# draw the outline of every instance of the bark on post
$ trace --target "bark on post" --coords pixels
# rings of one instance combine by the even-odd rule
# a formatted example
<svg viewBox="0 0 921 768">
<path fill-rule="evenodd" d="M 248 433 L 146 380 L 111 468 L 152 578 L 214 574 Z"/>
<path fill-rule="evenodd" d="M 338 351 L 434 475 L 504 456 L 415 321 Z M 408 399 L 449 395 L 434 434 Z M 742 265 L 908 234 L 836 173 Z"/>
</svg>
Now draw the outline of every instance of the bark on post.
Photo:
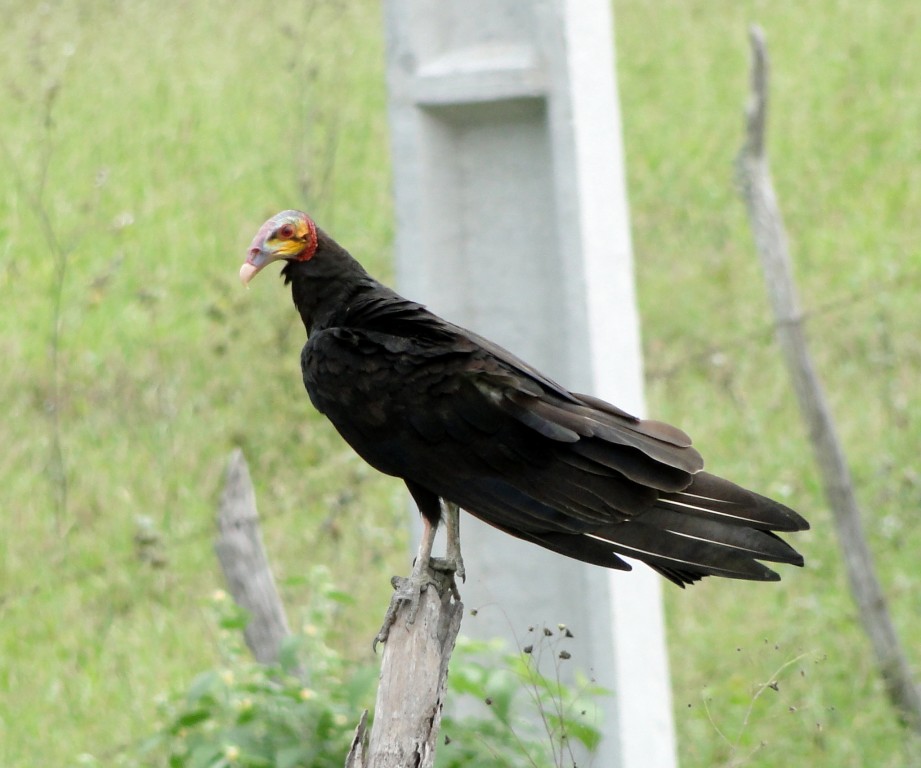
<svg viewBox="0 0 921 768">
<path fill-rule="evenodd" d="M 214 546 L 230 591 L 236 603 L 249 613 L 250 619 L 244 631 L 246 642 L 258 662 L 268 664 L 277 662 L 281 643 L 290 633 L 283 605 L 279 597 L 260 534 L 255 495 L 246 461 L 241 450 L 236 448 L 229 458 L 224 489 L 221 496 L 217 521 L 219 534 Z"/>
<path fill-rule="evenodd" d="M 768 63 L 763 31 L 754 25 L 749 32 L 753 53 L 750 100 L 746 113 L 746 140 L 737 161 L 737 169 L 775 316 L 777 338 L 784 354 L 821 474 L 825 492 L 830 505 L 851 589 L 864 628 L 871 642 L 889 697 L 907 724 L 921 735 L 921 691 L 912 678 L 911 671 L 891 620 L 882 589 L 876 576 L 871 553 L 862 529 L 860 510 L 853 489 L 850 473 L 822 387 L 807 347 L 783 222 L 772 183 L 765 147 L 766 116 L 768 92 Z"/>
<path fill-rule="evenodd" d="M 374 719 L 369 739 L 363 714 L 345 764 L 346 768 L 432 768 L 446 689 L 448 664 L 462 620 L 463 604 L 455 598 L 451 578 L 429 567 L 429 573 L 433 583 L 422 593 L 414 624 L 407 624 L 408 605 L 401 605 L 384 648 Z"/>
</svg>

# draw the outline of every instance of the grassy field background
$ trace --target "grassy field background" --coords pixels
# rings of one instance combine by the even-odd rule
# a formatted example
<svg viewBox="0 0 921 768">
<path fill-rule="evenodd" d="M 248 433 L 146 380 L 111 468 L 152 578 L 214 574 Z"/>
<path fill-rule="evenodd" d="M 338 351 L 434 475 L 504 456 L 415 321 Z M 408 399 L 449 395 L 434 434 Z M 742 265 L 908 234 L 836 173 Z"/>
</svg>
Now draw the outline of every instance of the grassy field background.
<svg viewBox="0 0 921 768">
<path fill-rule="evenodd" d="M 244 248 L 261 220 L 283 207 L 305 206 L 380 277 L 389 279 L 392 221 L 380 9 L 374 2 L 79 2 L 39 4 L 9 0 L 0 37 L 0 358 L 0 656 L 0 766 L 74 765 L 83 752 L 112 765 L 155 726 L 155 699 L 213 664 L 216 644 L 203 604 L 222 581 L 210 545 L 225 456 L 236 445 L 247 451 L 265 521 L 264 534 L 295 624 L 310 592 L 299 577 L 316 563 L 327 563 L 338 586 L 357 595 L 357 604 L 337 618 L 338 646 L 359 659 L 379 618 L 391 575 L 406 568 L 401 487 L 365 468 L 311 409 L 301 388 L 298 361 L 303 332 L 286 295 L 271 279 L 244 293 L 235 277 Z M 903 766 L 913 759 L 905 734 L 886 702 L 847 590 L 828 515 L 771 330 L 767 302 L 730 165 L 740 142 L 748 62 L 746 24 L 757 19 L 766 29 L 774 66 L 769 142 L 815 352 L 846 444 L 872 544 L 898 627 L 918 667 L 919 608 L 921 381 L 921 137 L 921 13 L 914 3 L 615 1 L 616 36 L 651 414 L 686 428 L 717 471 L 787 500 L 809 516 L 814 529 L 797 540 L 809 563 L 776 587 L 713 583 L 666 593 L 675 702 L 682 766 Z M 154 562 L 134 541 L 143 518 L 158 532 Z"/>
</svg>

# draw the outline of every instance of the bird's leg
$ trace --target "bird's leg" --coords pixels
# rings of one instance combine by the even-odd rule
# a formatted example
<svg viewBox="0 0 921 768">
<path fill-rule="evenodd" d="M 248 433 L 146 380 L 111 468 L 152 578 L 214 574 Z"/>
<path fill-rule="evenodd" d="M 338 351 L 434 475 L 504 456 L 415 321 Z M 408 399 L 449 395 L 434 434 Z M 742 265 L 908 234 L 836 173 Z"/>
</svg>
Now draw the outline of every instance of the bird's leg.
<svg viewBox="0 0 921 768">
<path fill-rule="evenodd" d="M 371 646 L 375 652 L 378 642 L 386 642 L 390 630 L 396 618 L 400 605 L 405 602 L 409 602 L 409 610 L 406 620 L 409 625 L 415 621 L 421 594 L 432 581 L 429 571 L 436 528 L 423 514 L 423 531 L 418 553 L 411 573 L 408 578 L 394 576 L 391 580 L 394 591 L 382 625 Z"/>
<path fill-rule="evenodd" d="M 465 568 L 460 545 L 459 518 L 459 507 L 451 501 L 443 500 L 446 535 L 446 551 L 443 563 L 438 564 L 440 570 L 444 570 L 452 573 L 454 577 L 465 581 Z"/>
<path fill-rule="evenodd" d="M 422 518 L 423 525 L 423 529 L 419 548 L 409 580 L 422 585 L 427 570 L 430 564 L 436 529 L 424 515 Z M 415 617 L 415 611 L 418 605 L 414 605 L 408 622 L 411 624 Z"/>
</svg>

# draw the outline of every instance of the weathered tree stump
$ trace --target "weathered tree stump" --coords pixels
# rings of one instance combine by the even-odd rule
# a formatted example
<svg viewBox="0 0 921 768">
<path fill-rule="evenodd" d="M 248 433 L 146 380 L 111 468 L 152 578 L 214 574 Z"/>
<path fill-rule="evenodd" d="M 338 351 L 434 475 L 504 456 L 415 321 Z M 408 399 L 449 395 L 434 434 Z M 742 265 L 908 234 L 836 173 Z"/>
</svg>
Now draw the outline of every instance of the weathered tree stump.
<svg viewBox="0 0 921 768">
<path fill-rule="evenodd" d="M 257 661 L 268 665 L 277 661 L 281 643 L 290 633 L 285 611 L 278 593 L 261 537 L 255 495 L 246 461 L 241 450 L 237 449 L 229 457 L 225 485 L 220 500 L 217 521 L 219 534 L 214 546 L 229 589 L 236 603 L 249 613 L 250 619 L 244 631 L 245 640 Z"/>
<path fill-rule="evenodd" d="M 366 713 L 362 717 L 345 764 L 346 768 L 404 768 L 408 766 L 432 768 L 445 695 L 448 666 L 462 619 L 463 605 L 456 598 L 451 576 L 438 571 L 429 565 L 428 572 L 432 583 L 422 592 L 414 622 L 408 625 L 409 604 L 401 604 L 385 644 L 373 725 L 369 736 L 366 729 Z"/>
</svg>

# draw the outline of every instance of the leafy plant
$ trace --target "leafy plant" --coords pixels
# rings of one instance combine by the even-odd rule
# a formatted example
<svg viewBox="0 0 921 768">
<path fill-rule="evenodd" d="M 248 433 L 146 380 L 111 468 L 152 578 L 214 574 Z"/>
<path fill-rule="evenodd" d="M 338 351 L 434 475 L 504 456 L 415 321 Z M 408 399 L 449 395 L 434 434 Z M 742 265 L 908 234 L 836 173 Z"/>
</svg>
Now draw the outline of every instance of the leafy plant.
<svg viewBox="0 0 921 768">
<path fill-rule="evenodd" d="M 473 765 L 545 767 L 577 764 L 571 745 L 576 741 L 590 753 L 596 749 L 601 737 L 596 699 L 607 691 L 576 672 L 574 686 L 563 683 L 560 666 L 571 658 L 564 647 L 569 631 L 562 625 L 556 630 L 530 628 L 536 635 L 535 642 L 525 646 L 520 653 L 503 652 L 501 643 L 476 641 L 461 637 L 453 657 L 449 678 L 449 688 L 455 712 L 463 712 L 464 716 L 446 715 L 441 725 L 447 743 L 439 753 L 439 767 L 450 768 Z M 541 671 L 542 656 L 553 655 L 554 676 L 550 678 Z"/>
<path fill-rule="evenodd" d="M 289 637 L 281 649 L 278 664 L 265 666 L 252 660 L 244 644 L 242 631 L 248 619 L 221 591 L 214 600 L 221 637 L 222 666 L 199 674 L 184 694 L 161 703 L 164 726 L 140 748 L 146 765 L 191 768 L 223 768 L 234 765 L 256 768 L 280 768 L 341 766 L 360 712 L 372 700 L 377 671 L 375 666 L 351 664 L 328 645 L 323 627 L 329 626 L 335 604 L 351 602 L 349 596 L 334 590 L 321 571 L 314 572 L 315 597 L 302 631 Z"/>
<path fill-rule="evenodd" d="M 303 629 L 284 642 L 277 665 L 261 665 L 252 660 L 242 638 L 247 616 L 220 591 L 211 602 L 215 620 L 220 629 L 222 664 L 195 677 L 186 691 L 162 701 L 159 706 L 163 722 L 157 733 L 139 747 L 135 765 L 177 768 L 324 768 L 341 766 L 362 710 L 373 703 L 378 672 L 377 662 L 355 665 L 329 645 L 325 628 L 332 626 L 337 608 L 352 601 L 350 596 L 334 589 L 324 569 L 316 569 L 309 579 L 315 593 Z M 539 654 L 502 652 L 501 645 L 461 639 L 453 657 L 449 682 L 450 695 L 487 708 L 484 713 L 446 716 L 441 727 L 446 740 L 436 759 L 440 768 L 479 765 L 540 768 L 563 763 L 573 739 L 591 750 L 597 746 L 600 731 L 584 720 L 592 699 L 601 689 L 582 680 L 575 689 L 543 676 L 538 669 Z"/>
</svg>

